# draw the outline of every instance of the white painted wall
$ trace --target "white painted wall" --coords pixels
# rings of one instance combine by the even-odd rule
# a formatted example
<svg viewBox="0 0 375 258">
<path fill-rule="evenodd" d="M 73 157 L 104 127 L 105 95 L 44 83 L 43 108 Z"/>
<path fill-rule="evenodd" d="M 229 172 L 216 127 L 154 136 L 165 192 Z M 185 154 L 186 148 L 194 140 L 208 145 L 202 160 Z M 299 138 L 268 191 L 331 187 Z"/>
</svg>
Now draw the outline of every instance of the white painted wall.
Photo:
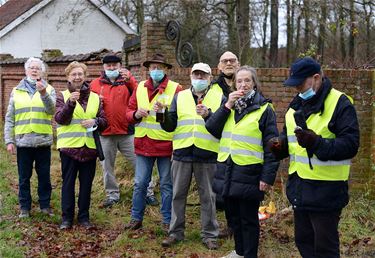
<svg viewBox="0 0 375 258">
<path fill-rule="evenodd" d="M 121 50 L 126 34 L 104 14 L 87 0 L 54 0 L 33 15 L 0 39 L 0 53 L 9 53 L 16 57 L 41 56 L 42 49 L 60 49 L 64 55 L 86 53 L 105 48 L 117 51 Z"/>
</svg>

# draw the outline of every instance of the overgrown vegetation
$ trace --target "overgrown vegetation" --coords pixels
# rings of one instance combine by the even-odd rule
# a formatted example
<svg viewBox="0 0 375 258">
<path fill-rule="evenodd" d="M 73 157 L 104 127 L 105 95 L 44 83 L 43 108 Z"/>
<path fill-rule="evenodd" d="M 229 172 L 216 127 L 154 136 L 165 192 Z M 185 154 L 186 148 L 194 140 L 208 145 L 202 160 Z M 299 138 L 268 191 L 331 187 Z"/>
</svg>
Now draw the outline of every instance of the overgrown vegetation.
<svg viewBox="0 0 375 258">
<path fill-rule="evenodd" d="M 186 240 L 169 249 L 161 248 L 161 242 L 164 236 L 160 226 L 161 219 L 158 207 L 147 207 L 145 217 L 143 229 L 133 232 L 123 230 L 124 224 L 129 221 L 131 204 L 132 188 L 132 171 L 121 157 L 117 159 L 116 172 L 121 184 L 121 195 L 122 201 L 111 209 L 106 210 L 99 207 L 105 196 L 102 185 L 102 173 L 99 164 L 94 183 L 91 208 L 91 220 L 96 225 L 96 229 L 88 231 L 77 226 L 68 231 L 60 231 L 58 227 L 61 219 L 60 204 L 61 179 L 58 152 L 53 151 L 52 172 L 53 193 L 52 204 L 55 215 L 50 217 L 39 214 L 36 190 L 37 185 L 35 173 L 32 178 L 32 186 L 33 206 L 31 218 L 22 220 L 18 219 L 17 183 L 18 178 L 15 157 L 8 155 L 2 146 L 0 153 L 0 257 L 133 257 L 220 257 L 233 249 L 233 240 L 220 240 L 220 249 L 215 251 L 209 251 L 201 244 L 200 235 L 199 205 L 198 196 L 193 185 L 188 200 L 188 206 L 186 220 Z M 375 218 L 374 201 L 367 197 L 372 195 L 365 192 L 358 192 L 352 195 L 350 203 L 343 213 L 340 229 L 342 257 L 368 257 L 375 256 Z M 278 210 L 276 215 L 262 223 L 261 241 L 259 253 L 259 257 L 300 257 L 294 244 L 293 231 L 293 217 L 287 201 L 280 190 L 275 190 L 272 194 L 267 196 L 266 204 L 271 199 L 275 202 Z M 222 227 L 225 221 L 223 212 L 217 212 L 219 221 Z"/>
</svg>

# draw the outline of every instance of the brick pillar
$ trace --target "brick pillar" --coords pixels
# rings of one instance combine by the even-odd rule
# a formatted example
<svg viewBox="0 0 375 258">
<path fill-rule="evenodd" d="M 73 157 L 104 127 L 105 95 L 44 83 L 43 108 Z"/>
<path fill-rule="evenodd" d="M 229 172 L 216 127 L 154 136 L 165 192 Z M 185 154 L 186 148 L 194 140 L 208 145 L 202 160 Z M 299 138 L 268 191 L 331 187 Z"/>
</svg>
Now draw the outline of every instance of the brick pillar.
<svg viewBox="0 0 375 258">
<path fill-rule="evenodd" d="M 166 24 L 161 23 L 157 22 L 145 22 L 142 27 L 141 44 L 141 67 L 143 62 L 149 59 L 156 53 L 160 53 L 164 55 L 169 63 L 175 68 L 179 66 L 176 60 L 175 55 L 175 51 L 176 41 L 168 41 L 165 35 L 165 28 Z"/>
</svg>

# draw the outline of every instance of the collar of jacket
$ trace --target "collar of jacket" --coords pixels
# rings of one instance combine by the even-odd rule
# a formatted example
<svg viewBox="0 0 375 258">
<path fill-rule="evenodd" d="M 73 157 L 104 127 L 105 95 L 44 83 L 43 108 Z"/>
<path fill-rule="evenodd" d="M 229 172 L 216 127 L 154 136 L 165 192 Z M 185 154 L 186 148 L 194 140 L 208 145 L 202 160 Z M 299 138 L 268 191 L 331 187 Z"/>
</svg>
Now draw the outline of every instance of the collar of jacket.
<svg viewBox="0 0 375 258">
<path fill-rule="evenodd" d="M 113 82 L 107 77 L 104 71 L 101 72 L 100 82 L 104 84 L 108 84 L 113 86 L 124 85 L 126 84 L 126 82 L 122 76 L 121 75 L 121 74 L 117 77 L 115 81 Z"/>
<path fill-rule="evenodd" d="M 306 118 L 307 119 L 309 115 L 320 112 L 322 115 L 324 111 L 324 102 L 326 98 L 330 92 L 332 88 L 332 85 L 330 80 L 326 77 L 324 77 L 323 80 L 321 88 L 318 91 L 315 96 L 310 99 L 306 101 L 303 101 L 297 94 L 292 101 L 289 106 L 295 110 L 297 110 L 301 109 L 304 111 Z"/>
<path fill-rule="evenodd" d="M 153 82 L 150 76 L 146 82 L 145 81 L 145 86 L 150 90 L 154 92 L 154 91 L 158 91 L 161 95 L 164 92 L 167 86 L 169 80 L 166 74 L 163 79 L 160 83 L 156 89 L 155 90 L 153 86 Z"/>
<path fill-rule="evenodd" d="M 16 87 L 17 90 L 25 91 L 29 92 L 29 90 L 27 86 L 26 85 L 27 82 L 26 77 L 22 79 Z M 35 90 L 36 92 L 36 89 Z"/>
<path fill-rule="evenodd" d="M 88 95 L 89 95 L 90 91 L 90 88 L 88 82 L 84 82 L 81 87 L 80 90 L 81 97 L 79 98 L 83 98 Z M 71 90 L 71 85 L 68 81 L 68 88 L 70 92 L 73 92 L 72 88 Z"/>
</svg>

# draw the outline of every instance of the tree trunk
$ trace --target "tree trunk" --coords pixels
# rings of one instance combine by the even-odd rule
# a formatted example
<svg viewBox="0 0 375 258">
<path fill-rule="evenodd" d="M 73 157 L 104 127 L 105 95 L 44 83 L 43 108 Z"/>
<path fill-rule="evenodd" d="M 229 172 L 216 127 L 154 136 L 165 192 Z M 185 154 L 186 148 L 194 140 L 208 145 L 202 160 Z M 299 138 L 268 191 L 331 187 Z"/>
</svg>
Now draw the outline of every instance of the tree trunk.
<svg viewBox="0 0 375 258">
<path fill-rule="evenodd" d="M 137 33 L 140 34 L 144 21 L 144 7 L 143 0 L 137 0 L 136 3 L 136 8 L 137 26 Z"/>
<path fill-rule="evenodd" d="M 226 0 L 226 4 L 227 24 L 228 42 L 228 46 L 229 50 L 238 55 L 239 53 L 238 35 L 235 20 L 235 10 L 236 5 L 234 1 L 232 0 Z"/>
<path fill-rule="evenodd" d="M 294 54 L 297 55 L 297 54 L 300 50 L 300 38 L 301 22 L 302 16 L 301 12 L 302 12 L 301 8 L 300 1 L 298 2 L 299 14 L 297 20 L 296 37 L 295 49 Z"/>
<path fill-rule="evenodd" d="M 270 49 L 270 67 L 274 67 L 278 66 L 278 5 L 278 0 L 271 0 L 271 11 L 270 20 L 271 28 Z"/>
<path fill-rule="evenodd" d="M 268 46 L 266 41 L 267 39 L 267 26 L 268 14 L 269 4 L 269 0 L 265 0 L 264 3 L 264 10 L 263 25 L 262 30 L 263 28 L 262 48 L 262 66 L 265 67 L 267 66 L 267 52 Z"/>
<path fill-rule="evenodd" d="M 350 27 L 349 46 L 348 50 L 349 54 L 350 62 L 352 64 L 354 64 L 355 60 L 355 37 L 357 33 L 356 23 L 355 19 L 354 0 L 350 0 Z"/>
<path fill-rule="evenodd" d="M 321 15 L 319 23 L 319 27 L 318 44 L 318 54 L 320 57 L 320 62 L 323 63 L 324 59 L 324 49 L 326 37 L 326 32 L 327 12 L 327 6 L 325 1 L 321 1 L 321 7 L 320 5 L 321 11 Z"/>
<path fill-rule="evenodd" d="M 310 24 L 309 20 L 310 14 L 309 2 L 312 0 L 304 0 L 303 3 L 304 7 L 303 8 L 303 14 L 305 22 L 304 31 L 304 43 L 305 52 L 308 48 L 309 50 L 310 42 Z"/>
<path fill-rule="evenodd" d="M 342 63 L 344 63 L 346 59 L 346 52 L 345 43 L 344 26 L 344 7 L 341 5 L 339 8 L 339 25 L 340 39 L 340 43 L 341 59 Z"/>
<path fill-rule="evenodd" d="M 237 26 L 239 38 L 239 55 L 240 61 L 242 64 L 246 64 L 248 60 L 249 56 L 250 44 L 250 31 L 249 22 L 250 18 L 249 13 L 250 9 L 249 8 L 249 0 L 237 0 L 237 6 L 236 10 L 237 14 Z"/>
<path fill-rule="evenodd" d="M 287 26 L 286 31 L 287 35 L 286 52 L 286 61 L 288 65 L 290 62 L 291 53 L 293 36 L 292 20 L 291 13 L 291 5 L 290 0 L 286 0 L 287 14 Z"/>
</svg>

